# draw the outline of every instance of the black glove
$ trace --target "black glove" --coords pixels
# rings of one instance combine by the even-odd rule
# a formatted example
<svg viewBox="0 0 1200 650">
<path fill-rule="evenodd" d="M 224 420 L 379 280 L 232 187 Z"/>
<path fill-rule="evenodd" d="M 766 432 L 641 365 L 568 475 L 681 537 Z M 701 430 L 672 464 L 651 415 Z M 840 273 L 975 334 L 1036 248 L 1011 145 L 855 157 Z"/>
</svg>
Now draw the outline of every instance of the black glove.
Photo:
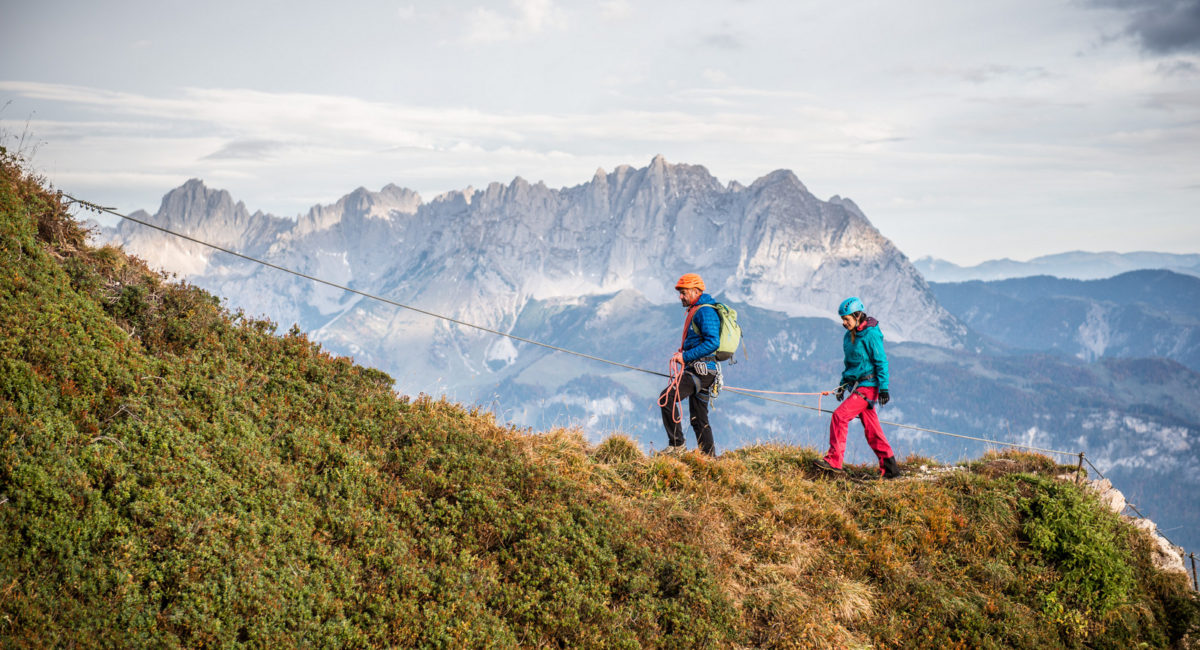
<svg viewBox="0 0 1200 650">
<path fill-rule="evenodd" d="M 886 405 L 890 400 L 890 395 L 888 389 L 883 389 L 879 391 L 878 398 L 878 402 L 882 405 Z"/>
<path fill-rule="evenodd" d="M 845 395 L 846 387 L 844 386 L 839 386 L 835 392 L 835 397 L 839 402 L 843 400 Z"/>
</svg>

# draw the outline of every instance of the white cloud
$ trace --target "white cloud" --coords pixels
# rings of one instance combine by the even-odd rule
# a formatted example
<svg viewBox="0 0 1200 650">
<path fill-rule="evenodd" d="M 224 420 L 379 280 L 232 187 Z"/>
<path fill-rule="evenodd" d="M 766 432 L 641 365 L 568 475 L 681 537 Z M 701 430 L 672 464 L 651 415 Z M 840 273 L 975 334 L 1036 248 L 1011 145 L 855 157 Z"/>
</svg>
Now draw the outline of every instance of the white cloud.
<svg viewBox="0 0 1200 650">
<path fill-rule="evenodd" d="M 565 17 L 551 0 L 511 0 L 515 14 L 502 14 L 487 8 L 478 7 L 467 15 L 467 30 L 463 40 L 469 43 L 490 43 L 525 39 L 550 29 L 559 28 L 565 25 Z"/>
<path fill-rule="evenodd" d="M 514 37 L 511 22 L 495 12 L 484 8 L 476 8 L 468 17 L 468 28 L 464 38 L 465 42 L 477 43 L 487 43 L 508 40 Z"/>
<path fill-rule="evenodd" d="M 632 6 L 628 0 L 603 0 L 600 4 L 601 17 L 610 20 L 621 20 L 627 18 L 632 15 Z"/>
<path fill-rule="evenodd" d="M 561 114 L 525 113 L 497 113 L 461 108 L 432 108 L 371 101 L 350 97 L 228 89 L 185 89 L 180 96 L 165 98 L 62 85 L 0 82 L 0 90 L 81 107 L 105 107 L 111 118 L 103 123 L 58 121 L 50 125 L 57 137 L 67 137 L 148 130 L 152 133 L 204 132 L 206 142 L 224 136 L 217 146 L 198 157 L 237 150 L 237 143 L 273 143 L 274 149 L 284 143 L 303 148 L 379 151 L 408 148 L 453 151 L 484 151 L 504 147 L 532 146 L 541 150 L 549 142 L 581 142 L 619 139 L 655 143 L 687 143 L 699 140 L 751 143 L 785 142 L 834 145 L 836 139 L 878 138 L 892 133 L 892 127 L 821 107 L 793 107 L 804 118 L 801 124 L 779 124 L 748 113 L 703 114 L 672 110 Z"/>
</svg>

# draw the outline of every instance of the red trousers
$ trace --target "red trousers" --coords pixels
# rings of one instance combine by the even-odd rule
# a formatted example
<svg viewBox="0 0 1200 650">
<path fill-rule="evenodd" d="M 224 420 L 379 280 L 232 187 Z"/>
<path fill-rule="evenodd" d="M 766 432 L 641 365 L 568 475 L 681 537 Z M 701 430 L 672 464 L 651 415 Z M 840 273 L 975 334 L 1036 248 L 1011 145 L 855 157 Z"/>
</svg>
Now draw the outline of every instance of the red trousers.
<svg viewBox="0 0 1200 650">
<path fill-rule="evenodd" d="M 830 448 L 825 457 L 826 462 L 836 468 L 842 468 L 845 451 L 849 424 L 855 417 L 861 417 L 867 441 L 881 462 L 894 454 L 881 428 L 876 410 L 868 408 L 868 400 L 875 400 L 877 396 L 877 388 L 860 386 L 845 399 L 833 413 L 829 430 Z"/>
</svg>

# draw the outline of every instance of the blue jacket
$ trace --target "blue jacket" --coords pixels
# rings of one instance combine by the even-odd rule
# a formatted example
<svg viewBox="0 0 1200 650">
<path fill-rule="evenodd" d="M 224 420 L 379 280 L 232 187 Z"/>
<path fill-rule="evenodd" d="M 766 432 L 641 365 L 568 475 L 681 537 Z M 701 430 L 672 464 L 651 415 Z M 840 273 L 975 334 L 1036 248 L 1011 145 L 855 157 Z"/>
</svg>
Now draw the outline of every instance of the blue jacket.
<svg viewBox="0 0 1200 650">
<path fill-rule="evenodd" d="M 716 309 L 705 307 L 696 309 L 686 336 L 683 343 L 682 354 L 683 360 L 686 364 L 713 355 L 720 345 L 720 318 Z M 708 293 L 702 293 L 697 300 L 696 305 L 707 304 L 716 304 L 714 299 Z M 709 368 L 715 370 L 717 361 L 713 360 L 708 362 Z"/>
<path fill-rule="evenodd" d="M 862 386 L 874 386 L 882 390 L 888 390 L 888 364 L 883 344 L 883 336 L 878 327 L 878 320 L 868 317 L 862 327 L 855 333 L 852 341 L 852 332 L 847 331 L 844 336 L 843 344 L 845 368 L 841 377 L 841 382 L 847 385 L 864 376 L 874 374 L 874 378 L 864 379 L 858 383 Z"/>
</svg>

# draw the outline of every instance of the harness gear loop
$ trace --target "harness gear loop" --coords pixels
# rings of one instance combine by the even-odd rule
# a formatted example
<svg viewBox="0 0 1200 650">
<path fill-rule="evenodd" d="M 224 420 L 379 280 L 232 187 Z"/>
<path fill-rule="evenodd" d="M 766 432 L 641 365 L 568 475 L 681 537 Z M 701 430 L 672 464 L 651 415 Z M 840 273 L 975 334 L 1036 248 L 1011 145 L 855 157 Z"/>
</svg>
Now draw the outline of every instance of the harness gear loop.
<svg viewBox="0 0 1200 650">
<path fill-rule="evenodd" d="M 714 399 L 715 400 L 724 384 L 723 383 L 723 373 L 721 363 L 716 364 L 715 378 L 713 384 L 707 389 L 709 393 L 708 403 L 710 407 Z"/>
</svg>

